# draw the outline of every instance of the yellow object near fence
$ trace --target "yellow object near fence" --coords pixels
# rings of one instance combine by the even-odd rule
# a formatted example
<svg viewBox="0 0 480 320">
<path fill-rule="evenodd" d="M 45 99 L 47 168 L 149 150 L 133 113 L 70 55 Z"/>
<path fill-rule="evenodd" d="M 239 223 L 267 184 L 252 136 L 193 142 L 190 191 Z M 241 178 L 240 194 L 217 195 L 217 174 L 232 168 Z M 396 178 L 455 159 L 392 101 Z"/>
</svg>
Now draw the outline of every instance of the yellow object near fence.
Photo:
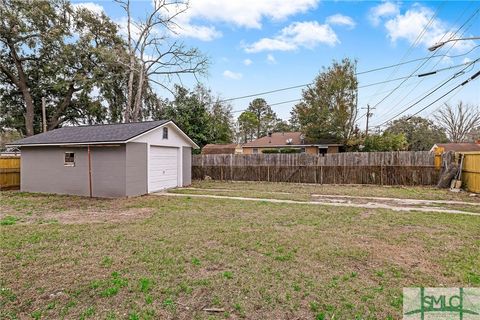
<svg viewBox="0 0 480 320">
<path fill-rule="evenodd" d="M 0 190 L 15 189 L 20 189 L 20 156 L 0 156 Z"/>
<path fill-rule="evenodd" d="M 466 190 L 471 192 L 480 193 L 480 152 L 465 152 L 464 155 L 463 165 L 462 172 L 462 179 L 464 186 Z"/>
</svg>

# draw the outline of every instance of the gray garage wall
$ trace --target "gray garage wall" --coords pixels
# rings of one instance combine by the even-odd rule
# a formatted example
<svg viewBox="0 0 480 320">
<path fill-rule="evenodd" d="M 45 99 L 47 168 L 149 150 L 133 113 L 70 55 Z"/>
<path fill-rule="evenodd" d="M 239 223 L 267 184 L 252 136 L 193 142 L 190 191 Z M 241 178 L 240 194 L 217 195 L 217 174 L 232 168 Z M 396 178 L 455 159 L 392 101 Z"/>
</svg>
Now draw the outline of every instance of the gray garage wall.
<svg viewBox="0 0 480 320">
<path fill-rule="evenodd" d="M 30 192 L 58 193 L 63 194 L 73 194 L 87 196 L 89 195 L 87 157 L 86 149 L 76 148 L 40 147 L 22 147 L 21 152 L 21 191 Z M 75 167 L 64 167 L 64 158 L 65 152 L 75 152 Z"/>
<path fill-rule="evenodd" d="M 147 192 L 147 176 L 148 172 L 147 165 L 147 143 L 135 143 L 131 142 L 126 144 L 126 196 L 132 196 L 146 194 Z"/>
<path fill-rule="evenodd" d="M 126 195 L 126 173 L 125 169 L 126 165 L 126 148 L 124 144 L 116 147 L 90 147 L 92 164 L 92 192 L 94 197 L 121 197 Z"/>
<path fill-rule="evenodd" d="M 88 158 L 86 147 L 22 147 L 21 162 L 21 190 L 28 192 L 37 192 L 80 195 L 85 196 L 89 196 Z M 92 173 L 92 186 L 93 196 L 102 197 L 112 197 L 123 196 L 126 194 L 125 185 L 126 176 L 125 167 L 125 146 L 121 145 L 117 147 L 91 147 Z M 75 166 L 72 167 L 64 166 L 64 158 L 65 152 L 75 152 Z"/>
<path fill-rule="evenodd" d="M 182 162 L 183 166 L 182 170 L 183 174 L 183 177 L 182 186 L 187 186 L 191 184 L 191 173 L 192 165 L 191 167 L 192 152 L 192 148 L 190 147 L 183 147 L 183 153 L 182 151 L 183 157 Z"/>
</svg>

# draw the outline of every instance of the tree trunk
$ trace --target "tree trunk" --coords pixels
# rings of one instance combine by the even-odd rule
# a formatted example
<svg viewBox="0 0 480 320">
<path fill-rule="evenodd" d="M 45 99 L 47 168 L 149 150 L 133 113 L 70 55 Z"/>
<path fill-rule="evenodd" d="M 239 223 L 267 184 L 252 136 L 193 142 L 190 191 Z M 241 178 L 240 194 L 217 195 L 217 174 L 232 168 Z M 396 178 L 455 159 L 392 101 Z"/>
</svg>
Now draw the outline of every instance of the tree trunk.
<svg viewBox="0 0 480 320">
<path fill-rule="evenodd" d="M 131 121 L 131 111 L 133 99 L 133 87 L 135 67 L 135 55 L 134 51 L 132 47 L 131 22 L 130 5 L 130 1 L 128 0 L 126 3 L 127 23 L 128 38 L 129 60 L 130 58 L 129 65 L 129 75 L 128 84 L 127 101 L 125 109 L 124 120 L 127 123 Z"/>
<path fill-rule="evenodd" d="M 21 77 L 19 71 L 19 81 L 20 91 L 21 91 L 25 101 L 26 111 L 25 116 L 25 120 L 26 136 L 30 136 L 34 135 L 34 103 L 28 87 L 22 75 Z"/>
<path fill-rule="evenodd" d="M 48 122 L 49 123 L 48 128 L 49 131 L 54 129 L 58 127 L 64 120 L 60 119 L 61 117 L 65 112 L 68 106 L 70 105 L 72 97 L 74 92 L 77 91 L 74 87 L 73 81 L 69 86 L 68 90 L 64 98 L 60 104 L 56 109 L 54 114 L 51 117 Z"/>
<path fill-rule="evenodd" d="M 145 76 L 144 69 L 143 65 L 142 65 L 140 70 L 138 84 L 137 91 L 135 96 L 135 100 L 133 110 L 131 117 L 132 121 L 139 121 L 140 109 L 141 111 L 142 103 L 143 89 L 145 80 Z"/>
<path fill-rule="evenodd" d="M 14 61 L 18 74 L 18 79 L 17 83 L 20 91 L 21 91 L 24 98 L 26 110 L 25 117 L 25 121 L 26 135 L 30 136 L 34 135 L 34 125 L 33 127 L 34 119 L 34 102 L 31 94 L 29 90 L 26 77 L 19 57 L 16 52 L 14 45 L 8 40 L 8 45 L 10 49 L 10 53 Z"/>
<path fill-rule="evenodd" d="M 124 122 L 130 122 L 131 120 L 131 116 L 133 97 L 133 86 L 134 78 L 135 58 L 132 51 L 130 54 L 129 76 L 128 83 L 127 101 L 125 109 L 124 120 Z"/>
</svg>

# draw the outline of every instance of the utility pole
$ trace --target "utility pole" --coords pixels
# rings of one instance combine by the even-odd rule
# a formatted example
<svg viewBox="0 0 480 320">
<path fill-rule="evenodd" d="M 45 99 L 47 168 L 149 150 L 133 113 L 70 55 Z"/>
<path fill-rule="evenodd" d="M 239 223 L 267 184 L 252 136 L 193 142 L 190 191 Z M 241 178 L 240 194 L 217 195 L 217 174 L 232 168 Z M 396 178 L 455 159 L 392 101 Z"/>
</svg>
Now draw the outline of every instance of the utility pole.
<svg viewBox="0 0 480 320">
<path fill-rule="evenodd" d="M 47 132 L 46 114 L 46 101 L 45 97 L 42 97 L 42 116 L 43 132 Z"/>
<path fill-rule="evenodd" d="M 374 114 L 370 112 L 370 110 L 374 110 L 376 108 L 371 108 L 369 104 L 367 104 L 367 108 L 363 108 L 361 109 L 365 109 L 367 110 L 366 117 L 366 132 L 365 130 L 366 134 L 364 135 L 368 136 L 369 126 L 369 118 Z"/>
</svg>

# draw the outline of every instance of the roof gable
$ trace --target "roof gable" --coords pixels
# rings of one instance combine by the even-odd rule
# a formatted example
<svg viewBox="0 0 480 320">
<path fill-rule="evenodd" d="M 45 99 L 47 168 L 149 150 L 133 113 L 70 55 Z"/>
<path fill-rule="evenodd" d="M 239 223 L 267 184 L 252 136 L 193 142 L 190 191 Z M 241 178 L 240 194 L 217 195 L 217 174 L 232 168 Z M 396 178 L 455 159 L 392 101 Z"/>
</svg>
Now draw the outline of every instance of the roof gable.
<svg viewBox="0 0 480 320">
<path fill-rule="evenodd" d="M 133 138 L 171 121 L 169 120 L 160 120 L 158 121 L 139 122 L 116 124 L 111 124 L 87 126 L 68 127 L 64 127 L 29 137 L 10 143 L 9 146 L 40 145 L 49 145 L 101 143 L 125 142 Z"/>
</svg>

